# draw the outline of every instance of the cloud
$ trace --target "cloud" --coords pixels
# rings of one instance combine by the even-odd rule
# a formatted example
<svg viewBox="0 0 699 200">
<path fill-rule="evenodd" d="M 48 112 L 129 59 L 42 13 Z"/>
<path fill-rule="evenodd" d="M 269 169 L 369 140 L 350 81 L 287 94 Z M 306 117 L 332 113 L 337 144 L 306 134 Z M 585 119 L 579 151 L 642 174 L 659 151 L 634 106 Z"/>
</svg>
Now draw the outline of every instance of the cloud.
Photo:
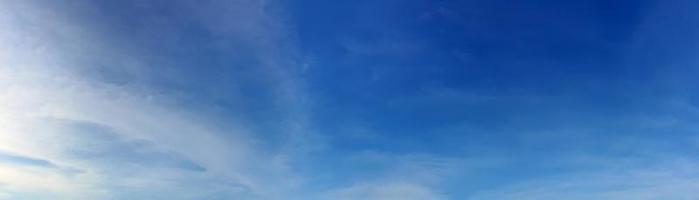
<svg viewBox="0 0 699 200">
<path fill-rule="evenodd" d="M 348 200 L 362 199 L 371 200 L 438 200 L 445 199 L 443 196 L 437 193 L 430 188 L 419 184 L 400 182 L 390 182 L 386 183 L 375 183 L 355 185 L 334 191 L 327 195 L 325 199 Z"/>
<path fill-rule="evenodd" d="M 145 30 L 133 33 L 135 41 L 154 40 L 143 45 L 123 45 L 118 43 L 130 36 L 108 33 L 111 27 L 95 23 L 90 17 L 104 17 L 92 12 L 103 6 L 82 1 L 71 5 L 41 4 L 35 2 L 11 1 L 0 7 L 0 100 L 0 150 L 7 153 L 0 154 L 0 181 L 4 195 L 13 198 L 35 196 L 39 199 L 190 199 L 213 198 L 261 198 L 278 199 L 297 182 L 282 158 L 288 153 L 269 150 L 252 130 L 256 125 L 235 117 L 220 118 L 211 111 L 198 108 L 216 108 L 216 106 L 188 104 L 187 99 L 197 98 L 195 90 L 174 90 L 170 87 L 159 87 L 158 83 L 169 84 L 170 77 L 179 77 L 187 71 L 168 72 L 177 66 L 163 66 L 162 58 L 176 58 L 152 48 L 173 45 L 173 37 L 156 38 Z M 195 24 L 213 33 L 220 33 L 227 48 L 241 47 L 255 49 L 251 53 L 264 62 L 260 65 L 267 70 L 251 73 L 279 83 L 260 87 L 271 90 L 281 110 L 289 116 L 299 116 L 298 120 L 289 120 L 278 129 L 289 128 L 291 137 L 304 133 L 303 108 L 295 106 L 303 96 L 295 86 L 297 80 L 279 65 L 294 64 L 276 50 L 285 38 L 277 38 L 280 30 L 257 22 L 270 20 L 263 1 L 243 1 L 232 3 L 212 1 L 194 6 Z M 171 29 L 185 30 L 179 22 L 172 21 L 163 23 Z M 149 23 L 161 15 L 153 14 L 142 20 Z M 235 44 L 236 38 L 249 43 L 244 45 Z M 233 8 L 244 12 L 230 12 L 226 8 Z M 116 26 L 123 25 L 119 20 L 110 24 Z M 249 20 L 229 20 L 229 16 Z M 76 169 L 83 173 L 64 173 Z M 256 83 L 244 83 L 253 87 Z M 224 13 L 237 13 L 230 16 Z"/>
<path fill-rule="evenodd" d="M 0 152 L 0 163 L 3 163 L 11 165 L 25 166 L 45 168 L 54 169 L 67 174 L 79 173 L 83 173 L 83 171 L 79 169 L 76 169 L 68 167 L 59 166 L 55 164 L 50 161 L 37 158 L 26 157 L 24 156 L 11 154 L 11 153 Z"/>
<path fill-rule="evenodd" d="M 362 152 L 353 152 L 343 156 L 346 160 L 337 162 L 351 164 L 353 169 L 345 170 L 335 167 L 337 171 L 342 171 L 346 174 L 333 176 L 344 181 L 329 181 L 335 186 L 320 193 L 319 199 L 333 199 L 344 200 L 357 199 L 380 200 L 440 200 L 451 199 L 445 191 L 441 190 L 453 176 L 473 173 L 491 166 L 496 163 L 491 159 L 472 157 L 452 157 L 440 155 L 420 153 L 394 153 L 375 151 L 364 151 Z"/>
</svg>

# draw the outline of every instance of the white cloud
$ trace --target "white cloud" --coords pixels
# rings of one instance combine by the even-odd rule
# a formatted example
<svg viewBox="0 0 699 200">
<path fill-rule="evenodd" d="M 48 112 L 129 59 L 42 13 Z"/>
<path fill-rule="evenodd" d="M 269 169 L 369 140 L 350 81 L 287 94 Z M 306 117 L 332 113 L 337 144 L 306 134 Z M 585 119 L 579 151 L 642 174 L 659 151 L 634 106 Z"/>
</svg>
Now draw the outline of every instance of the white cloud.
<svg viewBox="0 0 699 200">
<path fill-rule="evenodd" d="M 98 68 L 89 65 L 109 62 L 110 67 L 129 69 L 135 74 L 150 73 L 159 66 L 143 67 L 148 65 L 148 57 L 130 52 L 122 46 L 113 46 L 114 41 L 67 16 L 48 6 L 22 1 L 4 1 L 0 7 L 0 150 L 82 170 L 81 174 L 67 174 L 39 167 L 10 165 L 0 161 L 0 180 L 2 195 L 9 196 L 23 194 L 51 194 L 51 199 L 94 199 L 123 197 L 144 198 L 165 198 L 179 195 L 180 199 L 194 199 L 223 194 L 230 197 L 257 197 L 278 198 L 297 181 L 275 154 L 256 146 L 251 131 L 235 119 L 227 120 L 225 126 L 215 123 L 219 119 L 214 119 L 202 112 L 186 108 L 176 99 L 156 92 L 152 89 L 112 83 L 86 76 L 85 69 Z M 228 26 L 227 30 L 246 35 L 243 40 L 252 42 L 259 41 L 260 52 L 272 46 L 278 40 L 264 34 L 279 30 L 267 30 L 265 26 L 243 20 L 244 24 L 222 24 L 205 17 L 206 27 Z M 135 161 L 115 159 L 103 160 L 77 155 L 76 152 L 90 152 L 117 158 L 119 155 L 149 159 L 148 155 L 162 156 L 173 155 L 171 164 L 161 165 L 149 160 Z M 261 3 L 241 1 L 239 6 L 252 13 L 239 13 L 238 18 L 268 20 Z M 294 86 L 287 86 L 291 80 L 280 68 L 270 77 L 285 82 L 279 93 L 281 99 L 299 98 Z M 100 127 L 124 141 L 113 141 L 108 138 L 88 137 L 100 134 L 82 127 L 87 124 Z M 103 147 L 126 141 L 127 145 L 135 142 L 141 145 L 139 149 L 107 149 Z M 189 162 L 201 166 L 203 171 L 189 170 L 177 165 Z M 256 55 L 278 62 L 284 62 L 270 53 L 258 53 Z M 212 13 L 228 12 L 224 9 Z"/>
</svg>

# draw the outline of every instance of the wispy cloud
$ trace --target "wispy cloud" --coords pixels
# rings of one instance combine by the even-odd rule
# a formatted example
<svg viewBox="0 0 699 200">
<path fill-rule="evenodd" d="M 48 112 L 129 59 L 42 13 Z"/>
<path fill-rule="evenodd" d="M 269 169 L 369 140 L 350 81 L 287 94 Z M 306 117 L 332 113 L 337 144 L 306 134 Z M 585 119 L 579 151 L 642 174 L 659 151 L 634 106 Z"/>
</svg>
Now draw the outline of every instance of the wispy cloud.
<svg viewBox="0 0 699 200">
<path fill-rule="evenodd" d="M 62 13 L 55 5 L 32 2 L 6 1 L 0 9 L 0 63 L 0 150 L 13 153 L 0 153 L 0 181 L 10 197 L 19 198 L 34 194 L 50 194 L 58 199 L 101 198 L 134 198 L 171 199 L 176 196 L 181 199 L 248 197 L 265 198 L 277 198 L 294 182 L 283 163 L 275 158 L 276 153 L 256 143 L 256 138 L 244 121 L 233 119 L 220 120 L 206 113 L 184 106 L 188 97 L 160 91 L 153 81 L 169 76 L 165 66 L 150 66 L 160 55 L 142 55 L 132 46 L 116 45 L 125 36 L 104 34 L 111 27 L 85 27 L 91 21 Z M 194 15 L 197 24 L 224 38 L 223 44 L 233 45 L 237 39 L 253 43 L 243 45 L 247 48 L 256 48 L 253 53 L 272 74 L 260 74 L 283 82 L 283 87 L 274 88 L 275 99 L 293 100 L 280 106 L 289 107 L 292 116 L 299 116 L 302 111 L 292 107 L 299 95 L 294 89 L 293 78 L 279 66 L 285 62 L 274 48 L 279 47 L 278 31 L 269 29 L 266 24 L 258 21 L 270 21 L 263 1 L 245 1 L 226 3 L 212 1 L 195 6 Z M 99 5 L 83 2 L 61 7 L 85 16 L 101 17 L 90 13 L 89 9 L 99 9 Z M 116 82 L 111 75 L 103 73 L 121 74 L 125 79 Z M 135 40 L 157 39 L 153 36 L 142 35 Z M 233 17 L 247 20 L 216 20 Z M 295 127 L 298 122 L 290 122 L 288 127 Z M 178 25 L 169 24 L 170 28 L 180 29 Z M 166 44 L 171 37 L 159 41 Z M 224 13 L 237 13 L 231 17 Z M 246 12 L 229 12 L 235 9 Z M 139 47 L 153 48 L 147 44 Z M 109 72 L 102 69 L 118 69 Z"/>
<path fill-rule="evenodd" d="M 83 173 L 83 171 L 79 169 L 75 169 L 70 167 L 59 166 L 55 164 L 50 161 L 37 158 L 32 158 L 5 152 L 0 152 L 0 163 L 19 166 L 37 167 L 42 168 L 54 169 L 58 171 L 66 174 Z"/>
<path fill-rule="evenodd" d="M 339 189 L 337 191 L 333 191 L 325 197 L 326 199 L 349 200 L 361 199 L 374 200 L 441 200 L 446 198 L 428 187 L 419 184 L 400 182 L 378 182 L 380 183 L 363 184 L 351 186 L 347 188 Z"/>
</svg>

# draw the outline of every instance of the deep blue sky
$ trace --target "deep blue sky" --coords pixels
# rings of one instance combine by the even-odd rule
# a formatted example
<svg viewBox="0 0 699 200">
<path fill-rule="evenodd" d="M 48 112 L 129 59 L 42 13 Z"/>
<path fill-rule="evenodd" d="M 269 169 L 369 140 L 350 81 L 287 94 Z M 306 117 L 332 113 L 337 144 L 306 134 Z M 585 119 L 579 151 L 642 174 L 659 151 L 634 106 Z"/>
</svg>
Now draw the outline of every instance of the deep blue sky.
<svg viewBox="0 0 699 200">
<path fill-rule="evenodd" d="M 7 0 L 0 3 L 0 106 L 0 138 L 0 199 L 248 199 L 252 200 L 327 199 L 347 200 L 566 199 L 690 199 L 699 187 L 698 133 L 699 105 L 696 55 L 699 45 L 699 3 L 692 1 L 621 0 L 617 1 L 385 0 L 327 1 L 322 0 L 88 1 L 59 2 Z"/>
</svg>

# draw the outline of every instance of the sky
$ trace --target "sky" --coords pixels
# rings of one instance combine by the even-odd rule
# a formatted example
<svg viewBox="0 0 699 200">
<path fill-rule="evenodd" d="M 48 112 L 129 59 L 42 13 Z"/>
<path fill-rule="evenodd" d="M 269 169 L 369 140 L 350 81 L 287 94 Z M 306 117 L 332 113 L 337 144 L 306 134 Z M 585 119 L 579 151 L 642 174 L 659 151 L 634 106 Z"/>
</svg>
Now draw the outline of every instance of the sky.
<svg viewBox="0 0 699 200">
<path fill-rule="evenodd" d="M 667 200 L 691 200 L 699 189 L 699 80 L 699 57 L 691 52 L 699 52 L 699 2 L 687 0 L 667 1 L 654 0 L 520 1 L 490 0 L 366 0 L 344 1 L 306 0 L 144 0 L 98 1 L 0 0 L 0 200 L 396 200 Z"/>
</svg>

